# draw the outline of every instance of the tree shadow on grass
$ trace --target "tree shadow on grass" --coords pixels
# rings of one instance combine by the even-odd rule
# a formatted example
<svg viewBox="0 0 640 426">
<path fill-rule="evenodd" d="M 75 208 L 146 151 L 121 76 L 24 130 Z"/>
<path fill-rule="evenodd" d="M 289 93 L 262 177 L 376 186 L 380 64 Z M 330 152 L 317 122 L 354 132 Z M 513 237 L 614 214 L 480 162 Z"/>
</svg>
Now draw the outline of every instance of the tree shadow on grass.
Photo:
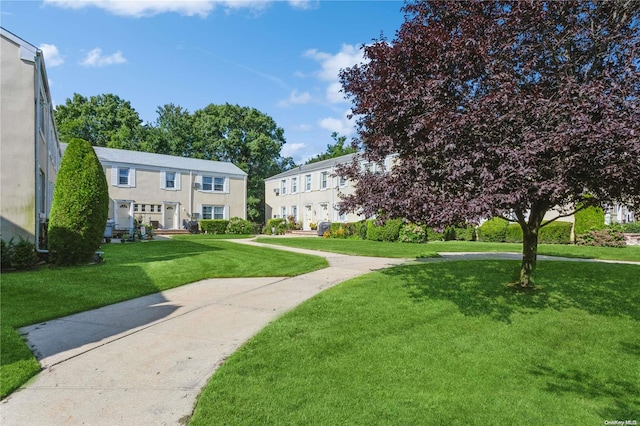
<svg viewBox="0 0 640 426">
<path fill-rule="evenodd" d="M 173 260 L 192 256 L 196 256 L 208 252 L 224 250 L 223 248 L 207 244 L 181 240 L 172 240 L 169 242 L 153 242 L 147 243 L 117 244 L 113 247 L 109 246 L 106 260 L 109 261 L 109 257 L 116 258 L 124 264 L 126 264 L 126 258 L 130 259 L 132 263 L 151 262 Z"/>
<path fill-rule="evenodd" d="M 640 321 L 640 267 L 633 265 L 623 265 L 599 263 L 585 263 L 546 261 L 539 262 L 536 274 L 537 291 L 524 292 L 505 285 L 517 279 L 520 263 L 516 261 L 493 261 L 483 260 L 434 263 L 419 265 L 408 265 L 389 269 L 381 272 L 402 281 L 410 297 L 417 302 L 433 299 L 453 302 L 465 316 L 488 316 L 498 321 L 510 323 L 513 313 L 534 313 L 544 309 L 557 309 L 577 308 L 592 314 L 630 318 Z"/>
<path fill-rule="evenodd" d="M 603 419 L 614 420 L 637 420 L 640 412 L 640 384 L 633 380 L 634 373 L 631 373 L 628 379 L 614 379 L 608 378 L 604 380 L 592 372 L 569 369 L 565 371 L 546 366 L 536 366 L 528 371 L 532 375 L 545 378 L 547 382 L 545 390 L 554 394 L 562 394 L 567 393 L 576 394 L 592 400 L 603 399 L 610 401 L 609 405 L 597 412 Z"/>
</svg>

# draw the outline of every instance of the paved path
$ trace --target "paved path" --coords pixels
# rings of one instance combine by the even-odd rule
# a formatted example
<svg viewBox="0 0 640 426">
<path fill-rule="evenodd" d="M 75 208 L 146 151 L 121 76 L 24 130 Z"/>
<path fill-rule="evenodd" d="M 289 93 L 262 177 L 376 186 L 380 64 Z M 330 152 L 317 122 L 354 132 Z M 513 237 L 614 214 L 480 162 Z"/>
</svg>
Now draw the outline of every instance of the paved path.
<svg viewBox="0 0 640 426">
<path fill-rule="evenodd" d="M 327 257 L 330 267 L 295 277 L 210 279 L 140 298 L 24 328 L 29 344 L 44 368 L 32 381 L 0 403 L 0 422 L 1 426 L 100 425 L 179 425 L 187 421 L 199 393 L 218 366 L 243 343 L 274 319 L 319 292 L 346 280 L 373 270 L 403 263 L 403 259 L 370 258 L 292 249 L 296 251 Z"/>
</svg>

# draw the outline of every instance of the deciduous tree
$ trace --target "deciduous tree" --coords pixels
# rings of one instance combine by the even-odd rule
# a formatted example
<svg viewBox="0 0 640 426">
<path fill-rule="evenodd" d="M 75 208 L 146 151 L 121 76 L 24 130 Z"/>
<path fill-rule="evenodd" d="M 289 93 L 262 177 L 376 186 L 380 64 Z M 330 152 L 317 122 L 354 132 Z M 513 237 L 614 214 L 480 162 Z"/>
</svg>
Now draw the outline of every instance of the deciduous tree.
<svg viewBox="0 0 640 426">
<path fill-rule="evenodd" d="M 363 49 L 368 62 L 343 71 L 340 78 L 346 95 L 351 98 L 367 160 L 379 160 L 389 154 L 398 154 L 396 167 L 381 175 L 362 172 L 356 162 L 341 172 L 347 177 L 358 180 L 355 194 L 345 199 L 341 210 L 359 210 L 368 215 L 403 217 L 432 225 L 443 225 L 497 215 L 519 223 L 524 233 L 523 257 L 519 286 L 531 286 L 536 263 L 538 233 L 546 212 L 555 207 L 575 206 L 578 202 L 640 204 L 640 29 L 640 9 L 634 1 L 507 1 L 418 1 L 405 4 L 405 21 L 392 42 L 382 38 Z"/>
</svg>

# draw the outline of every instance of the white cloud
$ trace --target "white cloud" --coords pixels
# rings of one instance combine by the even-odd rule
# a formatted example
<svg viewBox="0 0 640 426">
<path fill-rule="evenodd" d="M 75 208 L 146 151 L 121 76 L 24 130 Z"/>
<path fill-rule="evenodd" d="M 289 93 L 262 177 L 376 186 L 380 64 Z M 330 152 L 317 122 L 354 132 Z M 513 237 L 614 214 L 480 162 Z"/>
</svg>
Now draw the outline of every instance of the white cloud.
<svg viewBox="0 0 640 426">
<path fill-rule="evenodd" d="M 296 125 L 292 127 L 292 130 L 297 131 L 304 132 L 308 132 L 312 130 L 313 128 L 313 126 L 306 124 L 303 123 L 303 124 Z"/>
<path fill-rule="evenodd" d="M 101 67 L 118 64 L 126 63 L 127 59 L 123 55 L 121 51 L 118 51 L 111 55 L 107 56 L 103 56 L 101 48 L 95 48 L 89 52 L 81 64 L 88 67 Z"/>
<path fill-rule="evenodd" d="M 341 87 L 339 80 L 339 71 L 364 62 L 362 50 L 353 45 L 343 44 L 340 51 L 335 54 L 330 54 L 325 52 L 321 52 L 316 49 L 311 49 L 306 51 L 303 56 L 314 60 L 320 64 L 321 69 L 315 73 L 319 79 L 327 83 L 326 94 L 326 100 L 331 103 L 337 103 L 346 102 L 343 95 L 340 91 Z"/>
<path fill-rule="evenodd" d="M 319 126 L 331 132 L 337 132 L 341 136 L 350 136 L 355 133 L 355 122 L 353 119 L 349 119 L 348 116 L 351 112 L 350 110 L 346 110 L 342 117 L 334 118 L 336 117 L 330 117 L 319 120 L 318 123 Z"/>
<path fill-rule="evenodd" d="M 134 1 L 128 0 L 44 0 L 46 4 L 69 9 L 81 9 L 89 7 L 99 8 L 115 15 L 139 18 L 152 16 L 164 13 L 176 13 L 187 16 L 207 17 L 216 7 L 221 7 L 227 10 L 248 9 L 255 12 L 263 10 L 268 7 L 272 0 L 138 0 Z M 314 7 L 316 0 L 289 0 L 291 7 L 301 9 L 306 9 Z"/>
<path fill-rule="evenodd" d="M 278 106 L 285 107 L 292 105 L 299 105 L 308 103 L 311 99 L 311 96 L 309 92 L 305 92 L 299 93 L 295 88 L 290 94 L 288 99 L 282 100 L 278 103 Z"/>
<path fill-rule="evenodd" d="M 60 65 L 64 62 L 64 58 L 60 54 L 56 45 L 50 44 L 42 44 L 38 47 L 43 53 L 46 65 L 49 69 Z"/>
<path fill-rule="evenodd" d="M 282 148 L 281 153 L 282 157 L 294 157 L 299 154 L 298 153 L 306 148 L 306 144 L 302 143 L 285 143 Z"/>
</svg>

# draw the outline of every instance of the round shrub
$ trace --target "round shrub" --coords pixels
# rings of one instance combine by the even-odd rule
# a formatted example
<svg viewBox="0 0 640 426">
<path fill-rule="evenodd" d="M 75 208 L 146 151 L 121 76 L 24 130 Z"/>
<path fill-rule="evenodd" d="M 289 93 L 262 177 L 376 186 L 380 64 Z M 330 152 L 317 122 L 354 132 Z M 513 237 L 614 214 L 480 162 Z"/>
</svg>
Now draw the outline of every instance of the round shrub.
<svg viewBox="0 0 640 426">
<path fill-rule="evenodd" d="M 230 234 L 247 235 L 253 234 L 255 227 L 253 223 L 247 220 L 237 217 L 235 217 L 230 219 L 228 224 L 226 228 L 226 234 Z"/>
<path fill-rule="evenodd" d="M 479 227 L 478 232 L 478 237 L 479 241 L 488 242 L 504 242 L 506 238 L 506 233 L 509 222 L 501 218 L 495 217 L 486 221 Z"/>
<path fill-rule="evenodd" d="M 510 223 L 506 229 L 505 238 L 505 242 L 512 243 L 523 243 L 523 235 L 522 228 L 519 223 Z"/>
<path fill-rule="evenodd" d="M 569 222 L 559 221 L 554 221 L 540 228 L 538 242 L 545 244 L 571 244 L 571 232 L 573 224 Z"/>
<path fill-rule="evenodd" d="M 108 187 L 103 169 L 91 145 L 85 140 L 74 138 L 68 144 L 58 172 L 51 211 L 48 232 L 49 239 L 48 244 L 51 260 L 58 265 L 70 265 L 88 262 L 99 247 L 103 237 L 108 215 L 109 202 Z"/>
<path fill-rule="evenodd" d="M 427 233 L 425 227 L 417 224 L 407 223 L 401 227 L 398 240 L 404 243 L 427 243 Z"/>
</svg>

